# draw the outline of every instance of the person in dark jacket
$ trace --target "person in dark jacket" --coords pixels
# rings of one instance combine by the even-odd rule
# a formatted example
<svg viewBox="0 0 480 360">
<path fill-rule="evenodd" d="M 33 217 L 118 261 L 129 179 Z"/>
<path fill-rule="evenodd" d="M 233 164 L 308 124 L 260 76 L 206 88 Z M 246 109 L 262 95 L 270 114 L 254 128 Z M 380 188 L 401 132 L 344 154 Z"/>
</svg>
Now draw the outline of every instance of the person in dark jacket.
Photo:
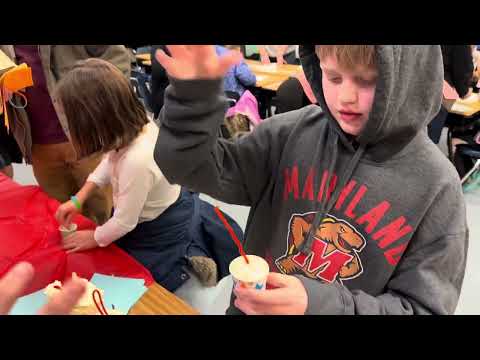
<svg viewBox="0 0 480 360">
<path fill-rule="evenodd" d="M 165 70 L 162 65 L 158 62 L 155 56 L 157 50 L 161 49 L 170 55 L 166 45 L 152 45 L 151 50 L 151 60 L 152 64 L 151 73 L 151 91 L 153 112 L 155 118 L 158 118 L 161 108 L 163 107 L 165 90 L 169 84 L 169 80 Z"/>
<path fill-rule="evenodd" d="M 473 75 L 473 61 L 471 45 L 441 45 L 444 67 L 444 79 L 453 87 L 454 87 L 461 98 L 466 98 L 471 94 L 471 90 L 470 86 Z"/>
<path fill-rule="evenodd" d="M 441 45 L 444 69 L 444 78 L 457 92 L 461 98 L 466 98 L 471 95 L 472 91 L 470 87 L 473 76 L 473 62 L 472 53 L 470 45 Z M 428 126 L 428 132 L 429 136 L 434 143 L 438 144 L 440 139 L 442 130 L 448 117 L 448 112 L 443 106 Z"/>
</svg>

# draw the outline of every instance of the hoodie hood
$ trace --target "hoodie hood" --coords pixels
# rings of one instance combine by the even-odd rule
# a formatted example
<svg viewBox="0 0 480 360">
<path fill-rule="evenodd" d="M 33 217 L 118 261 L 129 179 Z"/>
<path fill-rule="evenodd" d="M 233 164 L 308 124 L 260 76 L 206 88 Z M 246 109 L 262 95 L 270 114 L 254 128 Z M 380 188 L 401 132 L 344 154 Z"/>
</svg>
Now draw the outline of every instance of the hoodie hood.
<svg viewBox="0 0 480 360">
<path fill-rule="evenodd" d="M 352 157 L 346 169 L 342 174 L 330 200 L 322 205 L 315 217 L 301 251 L 307 254 L 311 249 L 317 228 L 336 203 L 341 191 L 350 179 L 362 157 L 380 163 L 386 161 L 406 147 L 427 125 L 440 110 L 443 84 L 443 65 L 440 45 L 379 45 L 375 47 L 378 76 L 373 106 L 365 128 L 356 140 L 359 146 L 355 149 L 330 112 L 326 103 L 322 86 L 322 73 L 318 56 L 315 51 L 315 45 L 300 45 L 301 62 L 306 76 L 321 107 L 328 117 L 330 128 L 328 140 L 332 149 L 329 162 L 329 174 L 332 174 L 337 165 L 338 147 L 340 141 L 352 153 Z M 332 180 L 329 176 L 328 183 Z"/>
<path fill-rule="evenodd" d="M 440 45 L 375 45 L 378 76 L 374 103 L 366 127 L 357 139 L 358 143 L 365 147 L 365 157 L 377 162 L 383 162 L 396 154 L 409 144 L 414 137 L 427 126 L 440 109 L 442 99 L 443 69 L 441 50 Z M 337 132 L 340 141 L 348 148 L 354 151 L 350 142 L 328 109 L 326 104 L 322 86 L 322 73 L 318 57 L 315 52 L 315 45 L 300 45 L 300 58 L 306 76 L 320 105 L 328 117 L 333 129 Z"/>
</svg>

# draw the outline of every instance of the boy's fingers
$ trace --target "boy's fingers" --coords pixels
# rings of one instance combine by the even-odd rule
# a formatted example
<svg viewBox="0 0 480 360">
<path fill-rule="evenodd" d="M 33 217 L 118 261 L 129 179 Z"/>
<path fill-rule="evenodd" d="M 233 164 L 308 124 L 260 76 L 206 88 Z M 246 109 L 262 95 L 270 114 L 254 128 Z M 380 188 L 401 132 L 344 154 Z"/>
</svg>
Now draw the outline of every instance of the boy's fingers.
<svg viewBox="0 0 480 360">
<path fill-rule="evenodd" d="M 175 60 L 171 57 L 166 54 L 162 49 L 158 49 L 155 56 L 157 60 L 162 66 L 169 75 L 175 74 L 174 73 L 176 68 L 175 65 Z"/>
<path fill-rule="evenodd" d="M 38 315 L 68 315 L 76 304 L 83 294 L 85 290 L 85 285 L 80 281 L 71 280 L 63 286 L 62 290 L 55 296 L 39 311 Z"/>
<path fill-rule="evenodd" d="M 291 284 L 290 278 L 285 275 L 277 273 L 269 273 L 267 280 L 267 284 L 268 284 L 276 288 L 279 288 L 286 287 L 290 284 Z"/>
<path fill-rule="evenodd" d="M 243 312 L 248 315 L 285 315 L 287 312 L 285 305 L 259 304 L 243 300 L 237 298 L 234 303 L 235 307 L 236 307 Z"/>
<path fill-rule="evenodd" d="M 251 289 L 239 289 L 235 290 L 235 294 L 240 300 L 250 302 L 256 305 L 269 305 L 267 306 L 276 305 L 283 305 L 287 304 L 289 300 L 285 295 L 285 289 L 280 288 L 278 289 L 268 290 L 264 290 L 260 291 Z"/>
<path fill-rule="evenodd" d="M 177 59 L 184 59 L 188 57 L 189 57 L 189 51 L 185 45 L 167 45 L 167 49 L 168 49 L 170 53 L 172 58 Z"/>
<path fill-rule="evenodd" d="M 237 307 L 239 310 L 248 315 L 256 315 L 258 314 L 252 304 L 247 301 L 243 301 L 239 299 L 236 299 L 234 303 L 235 307 Z"/>
<path fill-rule="evenodd" d="M 206 58 L 215 57 L 216 55 L 215 47 L 212 45 L 191 45 L 193 46 L 188 46 L 188 47 L 190 51 L 195 57 L 200 58 Z"/>
<path fill-rule="evenodd" d="M 15 265 L 0 281 L 0 314 L 7 314 L 17 299 L 17 298 L 21 296 L 23 292 L 33 278 L 34 274 L 34 270 L 32 265 L 28 263 L 23 262 Z"/>
<path fill-rule="evenodd" d="M 238 51 L 230 51 L 230 52 L 219 58 L 219 67 L 222 74 L 222 75 L 226 73 L 231 67 L 237 64 L 243 59 L 243 55 Z"/>
</svg>

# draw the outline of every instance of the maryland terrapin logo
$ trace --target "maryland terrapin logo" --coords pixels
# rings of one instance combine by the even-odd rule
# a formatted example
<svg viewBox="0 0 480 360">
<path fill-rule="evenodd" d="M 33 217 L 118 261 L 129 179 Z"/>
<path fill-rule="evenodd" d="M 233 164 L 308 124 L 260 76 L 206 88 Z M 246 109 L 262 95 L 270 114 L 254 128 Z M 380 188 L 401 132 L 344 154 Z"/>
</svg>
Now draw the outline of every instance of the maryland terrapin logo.
<svg viewBox="0 0 480 360">
<path fill-rule="evenodd" d="M 309 213 L 301 215 L 293 215 L 289 223 L 288 245 L 286 254 L 275 261 L 278 268 L 283 274 L 302 274 L 314 279 L 322 280 L 331 283 L 355 278 L 362 274 L 363 270 L 360 258 L 358 254 L 362 251 L 366 244 L 364 237 L 351 225 L 344 220 L 340 220 L 328 214 L 316 231 L 314 241 L 311 250 L 306 254 L 299 251 L 307 236 L 316 213 Z"/>
</svg>

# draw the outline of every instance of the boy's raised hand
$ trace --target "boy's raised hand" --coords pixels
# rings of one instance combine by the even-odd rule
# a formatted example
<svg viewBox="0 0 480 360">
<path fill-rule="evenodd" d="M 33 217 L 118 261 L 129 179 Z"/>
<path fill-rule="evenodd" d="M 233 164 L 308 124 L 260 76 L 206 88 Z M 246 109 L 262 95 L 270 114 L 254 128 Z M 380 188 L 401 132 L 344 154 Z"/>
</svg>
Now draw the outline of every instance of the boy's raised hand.
<svg viewBox="0 0 480 360">
<path fill-rule="evenodd" d="M 156 57 L 159 62 L 171 77 L 182 80 L 211 79 L 222 78 L 227 72 L 229 68 L 240 62 L 242 58 L 242 54 L 238 51 L 232 50 L 222 56 L 217 56 L 214 45 L 166 45 L 172 56 L 168 56 L 162 49 L 157 50 Z"/>
<path fill-rule="evenodd" d="M 295 277 L 276 273 L 270 273 L 266 283 L 274 287 L 274 289 L 261 291 L 237 287 L 235 288 L 234 293 L 236 297 L 235 306 L 248 315 L 304 315 L 306 311 L 308 303 L 308 297 L 305 288 L 299 279 Z"/>
</svg>

